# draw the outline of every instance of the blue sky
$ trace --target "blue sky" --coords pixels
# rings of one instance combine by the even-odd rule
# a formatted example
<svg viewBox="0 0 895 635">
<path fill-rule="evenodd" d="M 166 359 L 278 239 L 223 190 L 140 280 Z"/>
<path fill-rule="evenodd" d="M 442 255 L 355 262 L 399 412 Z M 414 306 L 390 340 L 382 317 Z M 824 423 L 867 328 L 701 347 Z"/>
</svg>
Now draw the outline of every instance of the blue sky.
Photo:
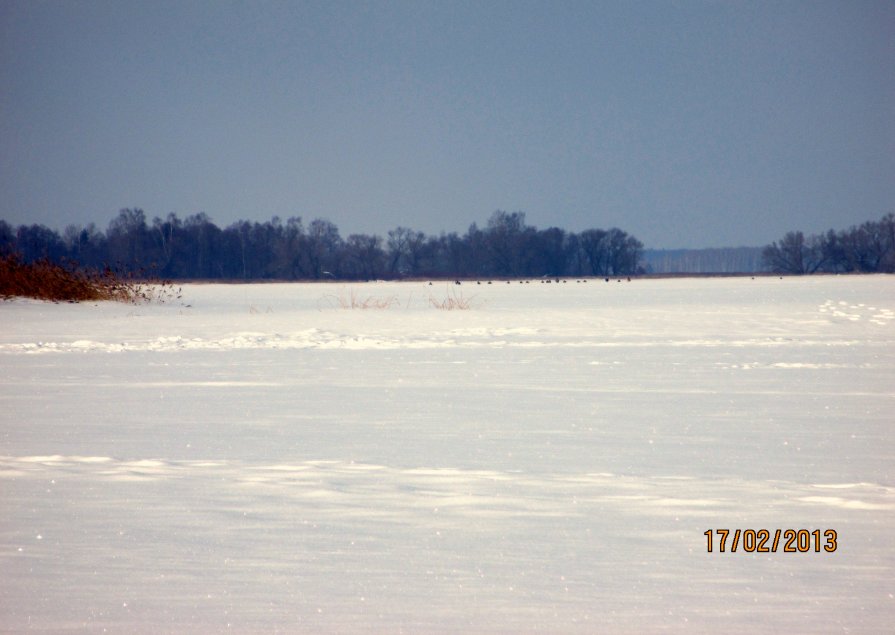
<svg viewBox="0 0 895 635">
<path fill-rule="evenodd" d="M 330 218 L 343 233 L 384 233 L 400 224 L 431 233 L 465 230 L 497 209 L 526 212 L 528 223 L 574 230 L 618 225 L 653 248 L 764 245 L 794 228 L 810 232 L 844 228 L 895 210 L 895 3 L 889 1 L 793 2 L 685 1 L 561 2 L 413 2 L 37 1 L 1 0 L 0 5 L 0 217 L 14 225 L 37 222 L 56 228 L 92 222 L 104 227 L 122 207 L 142 207 L 150 217 L 205 212 L 221 227 L 241 218 L 264 221 L 274 215 Z"/>
</svg>

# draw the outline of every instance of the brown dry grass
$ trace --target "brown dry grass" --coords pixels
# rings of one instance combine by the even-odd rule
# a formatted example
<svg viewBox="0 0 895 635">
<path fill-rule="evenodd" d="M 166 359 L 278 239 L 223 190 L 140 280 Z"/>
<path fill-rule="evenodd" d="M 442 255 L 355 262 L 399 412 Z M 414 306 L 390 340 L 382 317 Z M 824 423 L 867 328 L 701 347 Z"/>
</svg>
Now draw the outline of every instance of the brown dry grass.
<svg viewBox="0 0 895 635">
<path fill-rule="evenodd" d="M 436 299 L 430 295 L 429 302 L 432 307 L 437 309 L 450 311 L 453 310 L 469 310 L 471 307 L 471 302 L 472 298 L 465 298 L 461 292 L 452 291 L 449 287 L 445 298 L 441 300 Z"/>
<path fill-rule="evenodd" d="M 16 297 L 25 297 L 58 302 L 106 301 L 106 300 L 135 303 L 180 299 L 180 289 L 173 286 L 170 282 L 147 279 L 141 275 L 120 275 L 108 267 L 101 271 L 80 269 L 75 262 L 59 264 L 45 259 L 25 264 L 17 254 L 0 256 L 0 299 L 10 299 Z"/>
<path fill-rule="evenodd" d="M 363 296 L 351 290 L 347 293 L 343 292 L 338 295 L 327 295 L 323 297 L 331 306 L 343 309 L 388 309 L 396 306 L 400 307 L 400 302 L 396 296 L 379 297 L 373 296 Z"/>
</svg>

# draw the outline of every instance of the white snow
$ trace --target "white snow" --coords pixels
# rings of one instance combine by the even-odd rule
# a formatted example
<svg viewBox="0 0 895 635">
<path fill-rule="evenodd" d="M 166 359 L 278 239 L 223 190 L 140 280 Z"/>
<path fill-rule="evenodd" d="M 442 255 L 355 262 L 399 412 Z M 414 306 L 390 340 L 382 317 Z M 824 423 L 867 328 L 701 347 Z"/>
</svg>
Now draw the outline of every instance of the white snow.
<svg viewBox="0 0 895 635">
<path fill-rule="evenodd" d="M 510 284 L 436 283 L 185 285 L 183 305 L 56 304 L 22 300 L 0 303 L 0 628 L 3 632 L 254 633 L 449 633 L 886 632 L 895 621 L 895 417 L 895 278 L 830 276 Z M 836 529 L 839 549 L 827 553 L 706 553 L 706 529 Z M 380 299 L 387 308 L 345 309 L 334 298 Z M 462 295 L 470 310 L 438 310 L 431 303 Z"/>
</svg>

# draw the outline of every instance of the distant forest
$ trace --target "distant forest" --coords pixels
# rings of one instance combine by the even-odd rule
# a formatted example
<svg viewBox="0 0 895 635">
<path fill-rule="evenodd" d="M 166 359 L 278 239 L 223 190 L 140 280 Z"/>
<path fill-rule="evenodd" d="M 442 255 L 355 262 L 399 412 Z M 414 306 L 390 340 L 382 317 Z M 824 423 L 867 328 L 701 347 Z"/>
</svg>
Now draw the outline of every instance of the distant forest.
<svg viewBox="0 0 895 635">
<path fill-rule="evenodd" d="M 242 220 L 221 229 L 203 212 L 180 219 L 175 213 L 149 221 L 141 208 L 122 209 L 103 232 L 94 225 L 67 227 L 62 234 L 39 224 L 14 227 L 0 219 L 0 254 L 17 254 L 25 263 L 45 259 L 55 262 L 67 261 L 99 269 L 111 267 L 121 271 L 139 271 L 166 279 L 281 280 L 526 277 L 607 276 L 680 273 L 699 274 L 770 272 L 792 274 L 866 272 L 895 272 L 895 216 L 890 214 L 848 229 L 807 236 L 796 230 L 765 247 L 668 250 L 645 250 L 641 241 L 619 229 L 591 229 L 576 233 L 553 227 L 542 230 L 527 224 L 523 212 L 494 211 L 483 228 L 473 223 L 465 234 L 442 233 L 435 237 L 402 226 L 388 232 L 386 237 L 356 233 L 342 239 L 336 224 L 320 218 L 306 224 L 296 216 L 283 221 L 277 216 L 263 223 Z"/>
<path fill-rule="evenodd" d="M 642 256 L 640 266 L 645 272 L 655 274 L 732 274 L 753 273 L 765 271 L 762 258 L 763 247 L 729 247 L 719 248 L 659 250 L 645 249 Z"/>
<path fill-rule="evenodd" d="M 15 228 L 0 220 L 0 253 L 17 253 L 25 263 L 45 259 L 55 262 L 68 260 L 87 267 L 142 271 L 166 279 L 283 280 L 437 278 L 576 276 L 616 276 L 637 274 L 644 245 L 621 229 L 591 229 L 576 234 L 554 227 L 540 230 L 525 223 L 525 213 L 495 211 L 482 229 L 474 222 L 465 234 L 444 233 L 434 237 L 402 226 L 388 232 L 386 239 L 370 234 L 352 234 L 343 240 L 335 223 L 319 218 L 306 224 L 295 216 L 284 221 L 277 217 L 265 222 L 239 221 L 221 230 L 204 212 L 181 219 L 174 213 L 148 222 L 143 209 L 122 209 L 104 232 L 92 224 L 86 227 L 68 226 L 62 235 L 40 224 Z"/>
<path fill-rule="evenodd" d="M 789 232 L 781 239 L 764 248 L 762 255 L 763 263 L 770 271 L 791 274 L 834 273 L 895 273 L 895 215 L 890 213 L 878 221 L 869 221 L 842 231 L 830 230 L 826 233 L 806 236 L 800 231 Z"/>
</svg>

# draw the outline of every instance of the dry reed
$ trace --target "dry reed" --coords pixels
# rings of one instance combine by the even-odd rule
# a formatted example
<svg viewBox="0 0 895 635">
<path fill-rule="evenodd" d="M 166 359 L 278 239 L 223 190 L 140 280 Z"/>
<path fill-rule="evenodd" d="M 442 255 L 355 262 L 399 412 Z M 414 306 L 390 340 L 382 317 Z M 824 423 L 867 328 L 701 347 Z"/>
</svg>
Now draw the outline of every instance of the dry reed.
<svg viewBox="0 0 895 635">
<path fill-rule="evenodd" d="M 142 303 L 156 301 L 162 302 L 181 298 L 180 288 L 175 288 L 170 282 L 150 279 L 144 276 L 142 271 L 138 274 L 121 274 L 108 267 L 102 270 L 83 269 L 73 262 L 57 263 L 44 259 L 29 263 L 24 263 L 17 253 L 0 256 L 0 298 L 9 299 L 16 297 L 24 297 L 59 302 L 103 301 L 107 300 L 134 303 Z"/>
</svg>

